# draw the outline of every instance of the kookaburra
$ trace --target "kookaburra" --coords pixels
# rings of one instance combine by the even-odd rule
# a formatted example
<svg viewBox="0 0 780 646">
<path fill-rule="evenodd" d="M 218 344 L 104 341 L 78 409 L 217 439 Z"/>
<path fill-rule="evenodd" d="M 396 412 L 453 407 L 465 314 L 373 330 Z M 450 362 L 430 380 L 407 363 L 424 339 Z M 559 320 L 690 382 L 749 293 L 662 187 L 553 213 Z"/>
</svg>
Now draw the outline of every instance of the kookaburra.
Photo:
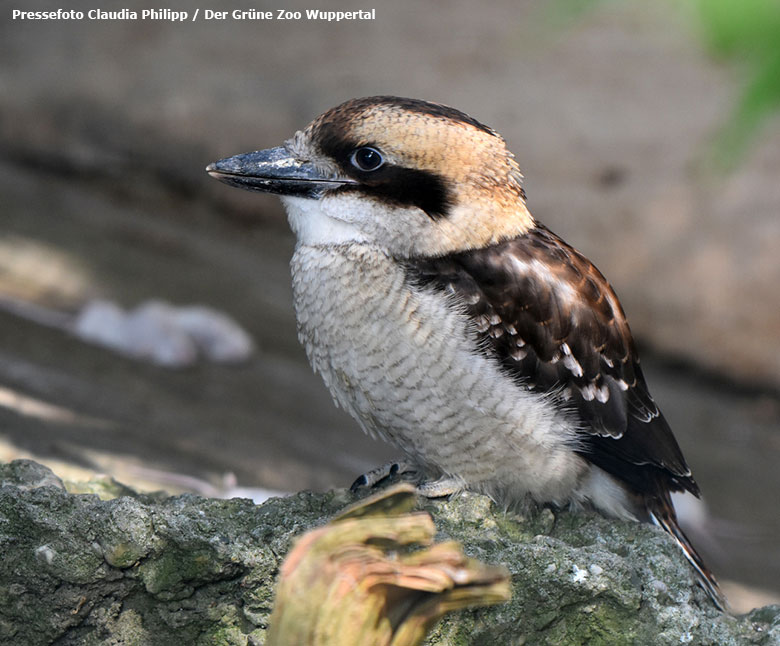
<svg viewBox="0 0 780 646">
<path fill-rule="evenodd" d="M 679 527 L 670 494 L 677 491 L 700 493 L 671 430 L 648 390 L 624 312 L 610 284 L 589 260 L 533 218 L 527 208 L 520 169 L 498 133 L 457 109 L 418 100 L 383 96 L 351 100 L 326 112 L 279 147 L 224 159 L 207 166 L 210 175 L 233 186 L 280 195 L 297 241 L 291 265 L 299 337 L 314 369 L 321 375 L 334 398 L 369 433 L 393 443 L 405 456 L 392 470 L 417 470 L 422 495 L 441 496 L 467 489 L 482 492 L 506 506 L 524 501 L 592 507 L 610 516 L 652 522 L 664 528 L 678 542 L 716 605 L 724 606 L 716 581 Z M 357 480 L 371 485 L 389 471 L 382 467 Z"/>
</svg>

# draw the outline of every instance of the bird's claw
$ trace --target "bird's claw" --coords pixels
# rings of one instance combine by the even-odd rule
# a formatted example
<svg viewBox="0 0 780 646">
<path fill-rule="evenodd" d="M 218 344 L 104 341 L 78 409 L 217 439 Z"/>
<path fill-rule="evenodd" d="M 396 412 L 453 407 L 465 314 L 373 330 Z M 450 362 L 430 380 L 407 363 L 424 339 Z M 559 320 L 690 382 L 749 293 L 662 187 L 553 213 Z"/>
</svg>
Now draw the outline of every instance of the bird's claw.
<svg viewBox="0 0 780 646">
<path fill-rule="evenodd" d="M 409 473 L 419 473 L 419 467 L 405 460 L 389 462 L 373 469 L 357 478 L 350 487 L 350 492 L 355 493 L 364 488 L 373 488 L 398 475 Z M 444 476 L 436 480 L 431 480 L 417 483 L 417 493 L 426 498 L 439 498 L 451 496 L 462 492 L 465 488 L 465 484 L 461 478 L 449 476 Z"/>
<path fill-rule="evenodd" d="M 382 465 L 360 476 L 354 481 L 350 487 L 350 492 L 355 493 L 362 488 L 373 488 L 387 479 L 395 476 L 399 474 L 415 471 L 415 467 L 403 460 L 397 460 Z"/>
</svg>

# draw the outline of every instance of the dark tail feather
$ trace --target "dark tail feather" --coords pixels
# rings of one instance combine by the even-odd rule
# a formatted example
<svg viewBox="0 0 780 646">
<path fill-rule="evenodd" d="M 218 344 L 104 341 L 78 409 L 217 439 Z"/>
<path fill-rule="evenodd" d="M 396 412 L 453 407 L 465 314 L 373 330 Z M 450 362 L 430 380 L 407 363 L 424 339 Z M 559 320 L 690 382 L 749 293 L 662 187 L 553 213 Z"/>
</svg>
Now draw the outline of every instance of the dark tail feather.
<svg viewBox="0 0 780 646">
<path fill-rule="evenodd" d="M 719 610 L 726 612 L 728 606 L 727 601 L 720 589 L 716 579 L 694 548 L 685 534 L 679 526 L 673 505 L 668 494 L 662 497 L 653 497 L 647 501 L 647 510 L 652 521 L 672 536 L 696 572 L 699 582 Z"/>
</svg>

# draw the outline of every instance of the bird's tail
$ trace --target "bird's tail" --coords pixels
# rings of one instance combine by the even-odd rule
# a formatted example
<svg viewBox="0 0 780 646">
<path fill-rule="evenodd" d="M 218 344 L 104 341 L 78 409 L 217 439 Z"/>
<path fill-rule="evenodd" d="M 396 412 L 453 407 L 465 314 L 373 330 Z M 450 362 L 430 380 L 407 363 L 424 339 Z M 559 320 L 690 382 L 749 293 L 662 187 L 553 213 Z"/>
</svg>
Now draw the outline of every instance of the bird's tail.
<svg viewBox="0 0 780 646">
<path fill-rule="evenodd" d="M 726 599 L 713 575 L 678 524 L 676 513 L 669 494 L 653 497 L 646 501 L 648 514 L 653 523 L 662 528 L 674 539 L 696 572 L 699 584 L 702 586 L 718 609 L 725 612 L 728 606 Z"/>
</svg>

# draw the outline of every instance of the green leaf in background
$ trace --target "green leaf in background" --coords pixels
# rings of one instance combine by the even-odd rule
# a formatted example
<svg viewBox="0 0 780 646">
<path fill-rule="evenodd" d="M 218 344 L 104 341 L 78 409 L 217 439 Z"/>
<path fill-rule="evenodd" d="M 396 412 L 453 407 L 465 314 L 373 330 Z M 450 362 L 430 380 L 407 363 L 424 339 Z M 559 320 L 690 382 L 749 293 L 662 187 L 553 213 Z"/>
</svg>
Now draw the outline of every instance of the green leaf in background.
<svg viewBox="0 0 780 646">
<path fill-rule="evenodd" d="M 714 165 L 732 169 L 741 159 L 766 119 L 780 108 L 780 0 L 696 0 L 692 3 L 687 0 L 673 4 L 690 17 L 691 12 L 700 26 L 701 37 L 712 55 L 736 65 L 742 75 L 742 92 L 730 117 L 716 136 L 711 153 Z M 591 11 L 607 4 L 605 0 L 557 0 L 548 6 L 547 22 L 554 28 L 567 28 Z"/>
<path fill-rule="evenodd" d="M 732 166 L 738 161 L 766 118 L 780 107 L 780 0 L 697 0 L 698 11 L 707 45 L 714 54 L 740 64 L 744 72 L 744 90 L 734 112 L 716 140 L 714 149 L 715 161 L 725 166 Z"/>
</svg>

